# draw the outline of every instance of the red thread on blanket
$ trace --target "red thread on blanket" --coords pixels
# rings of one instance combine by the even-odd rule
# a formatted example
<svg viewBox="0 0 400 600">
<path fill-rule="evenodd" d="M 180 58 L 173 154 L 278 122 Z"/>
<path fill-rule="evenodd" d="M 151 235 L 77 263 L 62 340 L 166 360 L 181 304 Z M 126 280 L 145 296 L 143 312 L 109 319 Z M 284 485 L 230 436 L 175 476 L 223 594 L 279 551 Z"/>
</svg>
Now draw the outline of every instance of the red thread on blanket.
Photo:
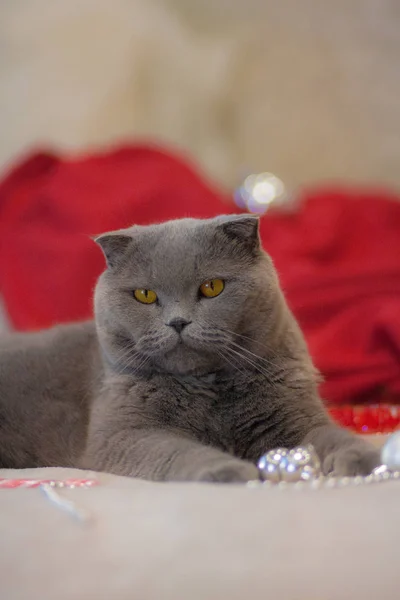
<svg viewBox="0 0 400 600">
<path fill-rule="evenodd" d="M 69 479 L 61 481 L 46 479 L 42 479 L 38 480 L 34 479 L 0 479 L 0 488 L 7 489 L 11 489 L 23 487 L 24 488 L 36 488 L 45 485 L 49 485 L 52 487 L 74 488 L 81 487 L 92 487 L 99 484 L 98 480 L 88 479 Z"/>
</svg>

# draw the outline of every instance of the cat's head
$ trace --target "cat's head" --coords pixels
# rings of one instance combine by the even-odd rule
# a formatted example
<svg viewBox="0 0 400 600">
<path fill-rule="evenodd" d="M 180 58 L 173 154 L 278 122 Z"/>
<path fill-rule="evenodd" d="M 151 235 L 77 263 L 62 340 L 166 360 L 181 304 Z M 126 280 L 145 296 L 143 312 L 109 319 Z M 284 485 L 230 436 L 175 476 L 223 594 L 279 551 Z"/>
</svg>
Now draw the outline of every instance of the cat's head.
<svg viewBox="0 0 400 600">
<path fill-rule="evenodd" d="M 225 368 L 239 368 L 243 361 L 239 355 L 241 346 L 251 349 L 252 341 L 256 344 L 267 343 L 268 331 L 276 316 L 274 308 L 280 299 L 276 274 L 269 257 L 261 248 L 258 230 L 258 218 L 247 215 L 219 216 L 208 220 L 185 219 L 148 226 L 138 226 L 102 235 L 96 239 L 106 258 L 107 268 L 98 281 L 95 294 L 95 313 L 100 342 L 108 361 L 116 367 L 129 370 L 152 369 L 178 374 L 205 374 Z"/>
</svg>

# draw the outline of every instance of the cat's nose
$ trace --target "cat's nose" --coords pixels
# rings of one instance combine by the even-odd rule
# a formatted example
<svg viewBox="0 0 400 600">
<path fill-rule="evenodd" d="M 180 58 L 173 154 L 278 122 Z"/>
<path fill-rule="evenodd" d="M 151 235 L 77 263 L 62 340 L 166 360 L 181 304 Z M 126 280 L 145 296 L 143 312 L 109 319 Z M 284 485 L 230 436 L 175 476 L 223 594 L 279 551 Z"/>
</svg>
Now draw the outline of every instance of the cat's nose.
<svg viewBox="0 0 400 600">
<path fill-rule="evenodd" d="M 167 325 L 173 328 L 179 333 L 181 333 L 184 328 L 189 324 L 192 322 L 187 320 L 183 318 L 174 318 L 167 323 Z"/>
</svg>

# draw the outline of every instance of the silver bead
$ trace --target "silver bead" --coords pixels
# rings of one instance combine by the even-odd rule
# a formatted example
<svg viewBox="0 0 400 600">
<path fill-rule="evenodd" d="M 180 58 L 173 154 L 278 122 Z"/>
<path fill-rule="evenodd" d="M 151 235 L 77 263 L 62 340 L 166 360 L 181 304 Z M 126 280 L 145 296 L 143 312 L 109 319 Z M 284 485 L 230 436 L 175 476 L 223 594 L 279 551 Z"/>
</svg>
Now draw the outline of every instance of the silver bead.
<svg viewBox="0 0 400 600">
<path fill-rule="evenodd" d="M 303 481 L 298 481 L 294 484 L 294 488 L 297 492 L 297 490 L 301 490 L 305 488 L 308 485 Z"/>
<path fill-rule="evenodd" d="M 325 484 L 327 488 L 335 488 L 338 484 L 338 480 L 334 477 L 328 477 Z"/>
<path fill-rule="evenodd" d="M 273 488 L 277 485 L 276 484 L 270 481 L 267 480 L 262 482 L 262 487 L 265 488 Z"/>
<path fill-rule="evenodd" d="M 282 462 L 286 459 L 288 453 L 286 449 L 282 448 L 277 448 L 279 449 L 272 450 L 267 453 L 260 458 L 257 465 L 262 479 L 270 481 L 274 483 L 278 483 L 281 479 L 281 464 L 283 468 Z"/>
<path fill-rule="evenodd" d="M 372 474 L 375 478 L 376 479 L 380 479 L 384 473 L 388 472 L 388 468 L 387 465 L 383 464 L 373 469 Z"/>
<path fill-rule="evenodd" d="M 322 485 L 324 482 L 325 481 L 321 478 L 319 478 L 311 480 L 310 485 L 311 485 L 311 489 L 316 490 L 322 487 Z"/>
<path fill-rule="evenodd" d="M 280 470 L 281 480 L 292 483 L 300 480 L 301 476 L 302 466 L 299 464 L 289 455 L 289 456 L 283 458 L 279 466 Z"/>
<path fill-rule="evenodd" d="M 261 478 L 266 481 L 270 481 L 275 483 L 279 482 L 281 478 L 280 473 L 279 463 L 277 464 L 274 462 L 270 462 L 266 454 L 258 461 L 258 467 L 260 474 Z"/>
<path fill-rule="evenodd" d="M 267 453 L 268 460 L 276 464 L 280 464 L 283 458 L 285 458 L 288 454 L 288 450 L 284 448 L 278 448 L 273 450 L 272 450 Z"/>
<path fill-rule="evenodd" d="M 304 481 L 310 481 L 317 478 L 319 474 L 314 467 L 307 465 L 306 466 L 302 468 L 301 475 L 301 479 Z"/>
<path fill-rule="evenodd" d="M 320 460 L 317 453 L 312 445 L 308 445 L 306 448 L 310 455 L 310 460 L 309 464 L 314 468 L 318 475 L 322 474 L 321 473 L 321 465 Z"/>
<path fill-rule="evenodd" d="M 338 485 L 341 487 L 345 487 L 351 484 L 351 479 L 348 477 L 342 477 L 338 479 Z"/>
<path fill-rule="evenodd" d="M 264 173 L 252 174 L 247 177 L 239 188 L 234 192 L 234 201 L 241 209 L 246 208 L 249 212 L 261 214 L 265 213 L 271 206 L 287 209 L 292 206 L 293 200 L 290 195 L 286 191 L 283 182 L 273 174 L 265 171 Z"/>
<path fill-rule="evenodd" d="M 256 488 L 261 487 L 262 484 L 261 481 L 257 480 L 249 480 L 246 484 L 247 487 L 252 488 Z"/>
<path fill-rule="evenodd" d="M 311 445 L 304 447 L 298 447 L 291 450 L 290 451 L 284 448 L 278 448 L 270 451 L 261 457 L 258 463 L 261 479 L 275 483 L 282 481 L 289 483 L 294 483 L 300 481 L 310 481 L 320 475 L 320 462 L 316 453 L 313 447 Z"/>
<path fill-rule="evenodd" d="M 383 464 L 387 466 L 389 470 L 396 471 L 400 471 L 400 430 L 390 436 L 384 445 L 381 452 L 381 459 Z"/>
<path fill-rule="evenodd" d="M 302 466 L 308 465 L 311 459 L 311 457 L 310 453 L 307 448 L 299 447 L 298 448 L 292 449 L 289 453 L 290 458 L 299 465 Z"/>
</svg>

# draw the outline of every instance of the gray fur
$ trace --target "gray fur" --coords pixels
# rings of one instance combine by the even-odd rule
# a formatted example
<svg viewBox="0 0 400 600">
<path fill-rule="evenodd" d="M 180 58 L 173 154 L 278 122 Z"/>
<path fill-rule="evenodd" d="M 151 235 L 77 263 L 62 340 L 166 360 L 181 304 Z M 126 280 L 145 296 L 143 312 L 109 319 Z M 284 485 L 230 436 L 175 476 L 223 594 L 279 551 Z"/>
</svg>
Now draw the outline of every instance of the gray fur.
<svg viewBox="0 0 400 600">
<path fill-rule="evenodd" d="M 246 215 L 205 220 L 185 219 L 147 227 L 136 227 L 98 237 L 109 267 L 99 278 L 95 293 L 95 323 L 74 324 L 28 335 L 16 334 L 0 342 L 0 467 L 76 466 L 154 480 L 243 481 L 257 477 L 256 461 L 266 450 L 279 446 L 292 447 L 302 443 L 313 443 L 327 472 L 350 475 L 367 473 L 380 462 L 378 453 L 370 444 L 335 426 L 327 416 L 317 392 L 317 376 L 301 332 L 284 299 L 271 259 L 260 247 L 257 219 Z M 199 286 L 211 277 L 225 280 L 225 290 L 215 298 L 199 297 Z M 155 290 L 160 302 L 149 305 L 139 303 L 131 293 L 138 287 Z M 167 324 L 176 317 L 190 322 L 180 334 Z"/>
</svg>

